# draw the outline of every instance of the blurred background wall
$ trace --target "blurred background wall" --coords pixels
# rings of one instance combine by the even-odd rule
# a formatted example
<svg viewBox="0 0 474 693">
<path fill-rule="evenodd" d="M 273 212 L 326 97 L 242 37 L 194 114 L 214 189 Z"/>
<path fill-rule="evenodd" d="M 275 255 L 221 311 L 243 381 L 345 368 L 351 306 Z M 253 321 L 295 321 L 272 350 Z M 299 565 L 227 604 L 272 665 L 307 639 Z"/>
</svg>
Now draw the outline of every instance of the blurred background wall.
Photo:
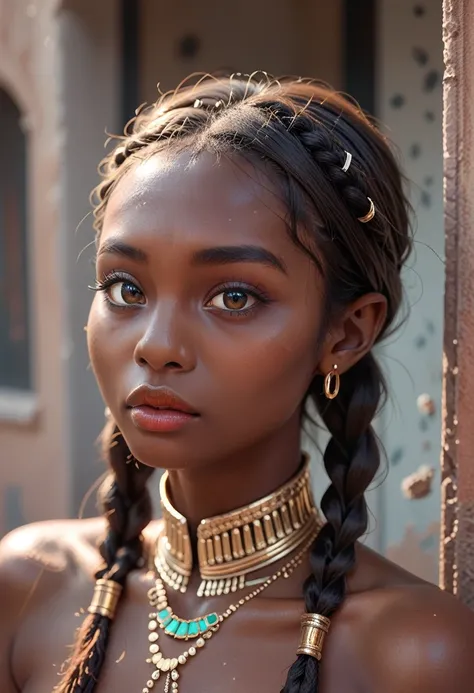
<svg viewBox="0 0 474 693">
<path fill-rule="evenodd" d="M 409 320 L 379 353 L 392 386 L 392 399 L 376 426 L 387 453 L 388 478 L 369 494 L 374 520 L 366 542 L 425 578 L 436 581 L 439 526 L 439 478 L 443 264 L 441 96 L 442 63 L 441 0 L 269 0 L 230 2 L 179 0 L 168 4 L 145 0 L 0 0 L 0 415 L 0 535 L 22 523 L 58 517 L 77 516 L 86 492 L 103 471 L 94 444 L 103 422 L 103 406 L 88 365 L 84 330 L 91 296 L 86 288 L 93 278 L 93 243 L 88 194 L 97 181 L 96 167 L 102 155 L 106 131 L 118 133 L 140 103 L 155 100 L 157 82 L 164 91 L 195 71 L 250 72 L 259 68 L 272 73 L 314 76 L 352 94 L 364 107 L 382 120 L 410 181 L 410 194 L 416 214 L 416 251 L 405 274 Z M 317 450 L 313 449 L 318 490 L 325 486 Z M 95 512 L 92 500 L 84 506 L 86 515 Z"/>
</svg>

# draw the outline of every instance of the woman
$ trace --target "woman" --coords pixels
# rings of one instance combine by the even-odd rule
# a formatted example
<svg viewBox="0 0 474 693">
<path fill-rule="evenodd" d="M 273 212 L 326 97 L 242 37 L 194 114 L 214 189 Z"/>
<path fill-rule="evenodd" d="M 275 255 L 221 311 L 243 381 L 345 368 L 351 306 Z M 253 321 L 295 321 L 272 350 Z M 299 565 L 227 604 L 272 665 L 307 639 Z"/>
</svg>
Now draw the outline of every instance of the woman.
<svg viewBox="0 0 474 693">
<path fill-rule="evenodd" d="M 100 492 L 103 519 L 52 522 L 20 529 L 5 539 L 1 549 L 2 651 L 0 665 L 1 692 L 129 693 L 133 691 L 335 693 L 468 693 L 474 672 L 468 637 L 474 632 L 474 617 L 458 602 L 358 544 L 368 525 L 364 494 L 379 469 L 379 450 L 371 425 L 385 388 L 372 349 L 393 326 L 402 298 L 401 269 L 411 249 L 407 207 L 399 172 L 385 139 L 354 105 L 327 89 L 309 82 L 238 76 L 180 88 L 138 115 L 101 169 L 104 179 L 96 192 L 97 282 L 87 332 L 91 363 L 110 415 L 102 437 L 111 472 Z M 300 448 L 301 426 L 316 416 L 332 435 L 323 457 L 330 484 L 317 511 L 312 499 L 307 461 Z M 148 481 L 156 468 L 167 469 L 160 486 L 163 522 L 153 522 Z"/>
</svg>

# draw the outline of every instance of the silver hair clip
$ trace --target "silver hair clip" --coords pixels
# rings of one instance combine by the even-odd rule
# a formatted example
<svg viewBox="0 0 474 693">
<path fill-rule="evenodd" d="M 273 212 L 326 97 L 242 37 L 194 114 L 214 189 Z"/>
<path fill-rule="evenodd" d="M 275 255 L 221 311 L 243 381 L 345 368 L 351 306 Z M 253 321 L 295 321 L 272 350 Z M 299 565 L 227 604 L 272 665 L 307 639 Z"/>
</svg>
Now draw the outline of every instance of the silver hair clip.
<svg viewBox="0 0 474 693">
<path fill-rule="evenodd" d="M 343 172 L 347 172 L 349 170 L 352 160 L 352 154 L 349 152 L 345 151 L 346 157 L 344 165 L 343 164 L 342 170 Z"/>
<path fill-rule="evenodd" d="M 374 203 L 372 199 L 369 196 L 368 199 L 370 206 L 368 213 L 364 216 L 358 218 L 358 221 L 365 224 L 371 221 L 375 216 L 376 211 Z M 349 170 L 353 158 L 351 153 L 344 150 L 346 155 L 345 161 L 341 171 L 346 172 Z"/>
<path fill-rule="evenodd" d="M 224 106 L 224 102 L 221 100 L 217 100 L 214 106 L 215 109 L 218 109 Z"/>
<path fill-rule="evenodd" d="M 358 221 L 365 224 L 366 223 L 370 222 L 375 216 L 376 211 L 374 203 L 372 199 L 368 197 L 369 198 L 367 198 L 370 203 L 370 207 L 369 211 L 365 216 L 361 217 L 358 218 Z"/>
<path fill-rule="evenodd" d="M 201 99 L 196 99 L 193 105 L 195 109 L 196 108 L 201 108 L 203 105 L 203 103 Z"/>
</svg>

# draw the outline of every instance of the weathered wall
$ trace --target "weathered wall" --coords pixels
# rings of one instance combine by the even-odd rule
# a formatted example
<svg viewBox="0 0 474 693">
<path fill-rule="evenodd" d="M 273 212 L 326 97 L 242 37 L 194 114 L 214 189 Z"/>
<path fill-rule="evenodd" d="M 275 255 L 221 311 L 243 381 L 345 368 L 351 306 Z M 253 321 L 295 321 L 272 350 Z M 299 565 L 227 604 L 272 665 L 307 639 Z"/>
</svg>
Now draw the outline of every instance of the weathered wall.
<svg viewBox="0 0 474 693">
<path fill-rule="evenodd" d="M 141 99 L 150 102 L 156 99 L 156 86 L 159 81 L 163 90 L 173 88 L 190 73 L 226 69 L 244 72 L 264 70 L 274 74 L 299 74 L 321 78 L 337 87 L 342 86 L 342 54 L 341 50 L 342 0 L 327 2 L 306 0 L 296 3 L 291 0 L 260 1 L 246 0 L 233 4 L 231 17 L 228 4 L 214 0 L 203 0 L 197 3 L 192 0 L 181 0 L 168 4 L 158 3 L 153 0 L 143 0 L 141 7 L 141 28 L 140 59 L 143 66 L 140 85 Z M 193 55 L 183 53 L 183 40 L 191 37 L 197 40 L 197 49 Z"/>
<path fill-rule="evenodd" d="M 387 453 L 388 475 L 379 492 L 378 517 L 381 550 L 406 568 L 433 582 L 438 581 L 438 549 L 439 541 L 441 406 L 444 266 L 443 202 L 442 197 L 442 0 L 425 0 L 416 4 L 410 0 L 380 0 L 378 7 L 377 113 L 398 151 L 398 156 L 410 182 L 409 191 L 415 214 L 414 253 L 404 274 L 408 321 L 380 352 L 381 360 L 389 379 L 391 400 L 379 423 L 379 431 Z M 410 499 L 402 490 L 403 482 L 423 465 L 433 470 L 432 492 L 417 500 Z M 431 415 L 421 407 L 418 398 L 424 394 L 428 395 L 435 410 Z"/>
<path fill-rule="evenodd" d="M 20 523 L 76 514 L 86 491 L 101 472 L 94 443 L 103 421 L 103 406 L 89 367 L 84 330 L 90 301 L 87 285 L 93 276 L 92 250 L 82 252 L 93 240 L 88 196 L 97 179 L 96 169 L 102 153 L 107 131 L 119 131 L 120 33 L 118 0 L 85 3 L 74 0 L 35 2 L 0 0 L 0 23 L 1 39 L 0 82 L 16 100 L 24 115 L 29 138 L 28 173 L 28 192 L 30 283 L 35 389 L 31 394 L 37 411 L 33 417 L 15 416 L 9 411 L 8 421 L 0 419 L 0 535 Z"/>
<path fill-rule="evenodd" d="M 10 409 L 8 419 L 0 420 L 0 535 L 11 527 L 26 521 L 67 515 L 69 508 L 69 466 L 67 414 L 64 375 L 63 305 L 64 285 L 59 249 L 59 164 L 61 132 L 58 128 L 57 93 L 58 37 L 54 16 L 56 3 L 52 1 L 0 0 L 0 84 L 13 97 L 24 116 L 24 126 L 28 133 L 29 261 L 29 290 L 32 313 L 32 348 L 34 379 L 34 392 L 30 393 L 34 402 L 35 415 L 24 417 L 20 411 L 16 412 L 12 402 L 5 402 Z"/>
</svg>

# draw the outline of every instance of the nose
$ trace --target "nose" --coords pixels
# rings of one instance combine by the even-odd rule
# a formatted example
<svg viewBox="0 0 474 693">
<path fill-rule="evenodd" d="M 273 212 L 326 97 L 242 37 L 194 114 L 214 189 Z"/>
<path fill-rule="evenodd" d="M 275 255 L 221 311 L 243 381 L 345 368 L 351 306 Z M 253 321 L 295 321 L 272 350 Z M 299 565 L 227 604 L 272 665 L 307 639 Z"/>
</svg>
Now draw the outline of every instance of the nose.
<svg viewBox="0 0 474 693">
<path fill-rule="evenodd" d="M 135 362 L 142 367 L 148 367 L 155 372 L 159 372 L 172 370 L 185 372 L 193 370 L 196 364 L 195 353 L 191 342 L 189 321 L 175 303 L 160 302 L 152 316 L 148 315 L 144 316 L 144 322 L 143 332 L 135 346 L 134 355 Z"/>
</svg>

